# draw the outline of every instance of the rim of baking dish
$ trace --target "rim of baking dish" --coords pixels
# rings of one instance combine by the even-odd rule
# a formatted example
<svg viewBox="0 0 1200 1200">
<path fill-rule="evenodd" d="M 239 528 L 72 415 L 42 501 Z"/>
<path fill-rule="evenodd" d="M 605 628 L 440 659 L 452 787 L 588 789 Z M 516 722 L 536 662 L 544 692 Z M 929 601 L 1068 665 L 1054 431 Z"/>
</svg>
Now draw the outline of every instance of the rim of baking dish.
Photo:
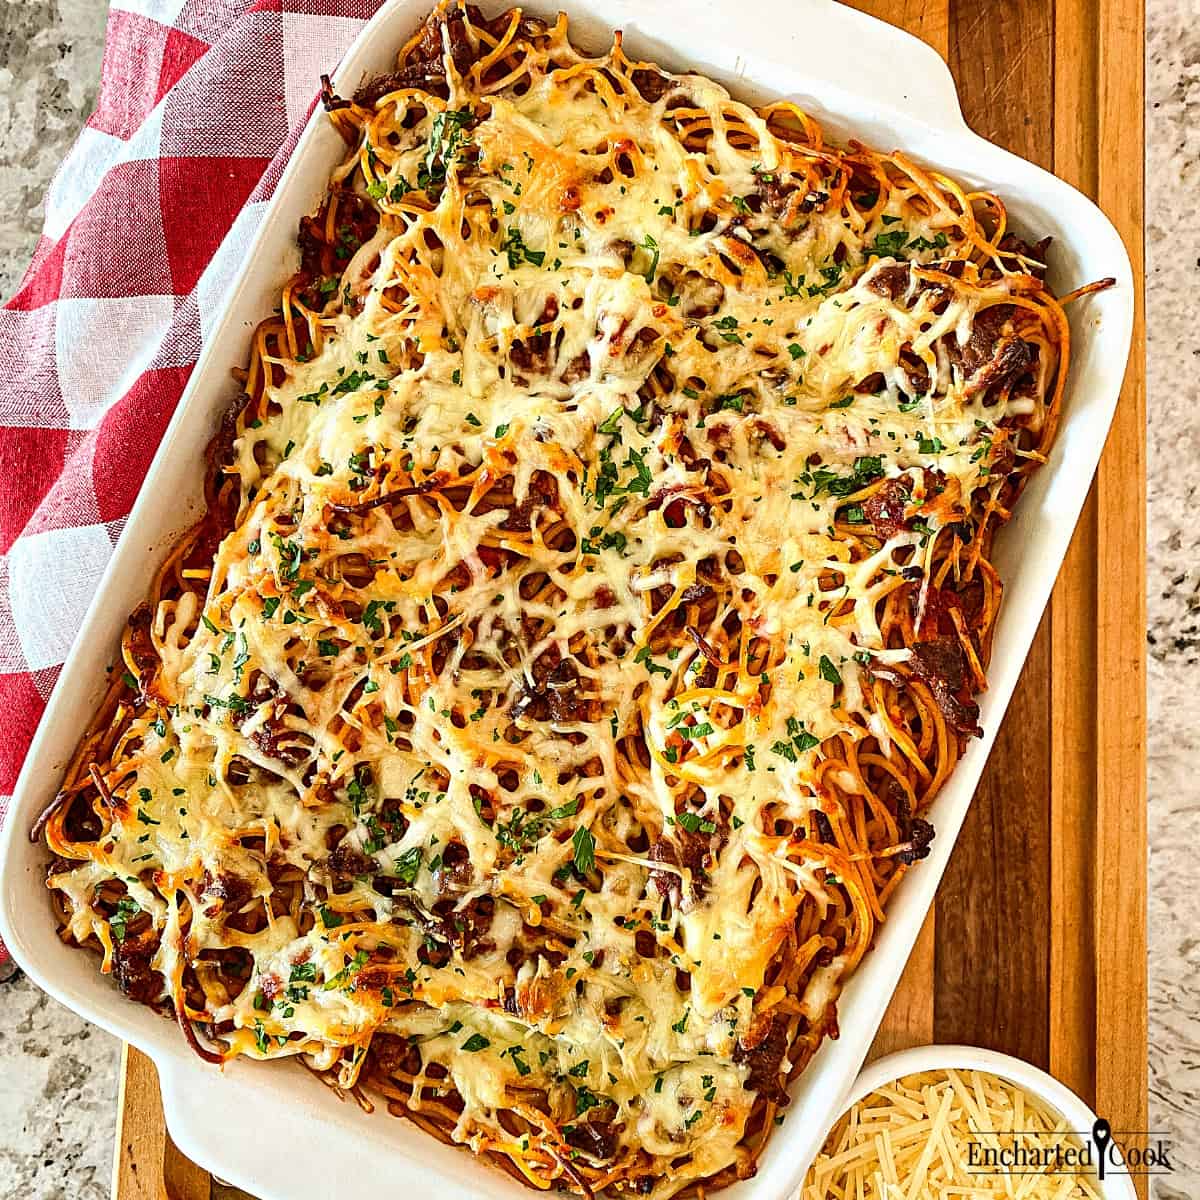
<svg viewBox="0 0 1200 1200">
<path fill-rule="evenodd" d="M 1014 212 L 1052 221 L 1069 212 L 1074 236 L 1064 253 L 1090 252 L 1118 282 L 1081 321 L 1102 331 L 1090 348 L 1104 370 L 1090 392 L 1069 379 L 1067 393 L 1088 409 L 1090 428 L 1065 426 L 1053 459 L 1072 468 L 1044 483 L 1043 505 L 1054 508 L 1058 522 L 1022 560 L 1030 577 L 1001 617 L 1001 628 L 1019 628 L 1018 653 L 995 665 L 984 711 L 985 740 L 971 746 L 946 790 L 931 860 L 905 880 L 889 911 L 889 955 L 876 954 L 850 981 L 841 1002 L 861 1032 L 877 1028 L 940 878 L 1081 508 L 1119 392 L 1132 329 L 1133 283 L 1128 257 L 1112 224 L 1087 197 L 1041 168 L 977 136 L 964 123 L 948 67 L 934 50 L 902 30 L 828 0 L 737 0 L 738 29 L 730 31 L 718 5 L 661 0 L 649 9 L 639 0 L 566 0 L 564 4 L 585 47 L 623 27 L 630 51 L 708 74 L 751 102 L 786 93 L 808 107 L 833 134 L 904 145 L 917 160 L 946 163 L 964 181 L 989 181 L 1012 198 Z M 288 1200 L 350 1188 L 357 1200 L 389 1193 L 398 1175 L 437 1183 L 448 1197 L 512 1196 L 501 1173 L 425 1136 L 419 1153 L 370 1135 L 380 1127 L 360 1115 L 350 1101 L 333 1113 L 299 1085 L 294 1064 L 230 1063 L 224 1077 L 192 1056 L 173 1025 L 121 996 L 88 958 L 59 945 L 25 831 L 61 767 L 63 731 L 81 694 L 94 687 L 87 646 L 102 643 L 107 661 L 130 608 L 114 613 L 117 577 L 145 569 L 147 535 L 163 506 L 164 482 L 177 461 L 196 459 L 195 414 L 214 375 L 224 376 L 246 331 L 244 308 L 259 282 L 254 266 L 269 260 L 276 284 L 287 268 L 271 256 L 287 213 L 324 192 L 328 171 L 314 187 L 309 157 L 329 130 L 319 107 L 310 117 L 216 317 L 35 735 L 0 837 L 0 934 L 35 983 L 80 1015 L 147 1052 L 159 1067 L 169 1128 L 183 1151 L 266 1200 Z M 223 1119 L 241 1101 L 274 1111 L 284 1072 L 286 1134 L 335 1130 L 349 1151 L 373 1148 L 390 1156 L 390 1179 L 353 1179 L 299 1143 L 283 1154 L 264 1148 L 261 1126 Z M 780 1200 L 793 1195 L 819 1145 L 820 1121 L 798 1120 L 806 1106 L 796 1103 L 759 1162 L 759 1175 L 722 1192 L 732 1200 Z M 431 6 L 430 0 L 387 0 L 363 29 L 333 74 L 334 85 L 352 89 L 396 50 Z M 827 1043 L 802 1074 L 829 1104 L 860 1067 L 871 1037 Z M 663 12 L 686 18 L 686 41 L 703 38 L 711 50 L 695 54 L 671 42 Z M 537 0 L 526 8 L 552 16 L 559 4 Z M 755 82 L 763 74 L 788 80 L 785 88 Z"/>
</svg>

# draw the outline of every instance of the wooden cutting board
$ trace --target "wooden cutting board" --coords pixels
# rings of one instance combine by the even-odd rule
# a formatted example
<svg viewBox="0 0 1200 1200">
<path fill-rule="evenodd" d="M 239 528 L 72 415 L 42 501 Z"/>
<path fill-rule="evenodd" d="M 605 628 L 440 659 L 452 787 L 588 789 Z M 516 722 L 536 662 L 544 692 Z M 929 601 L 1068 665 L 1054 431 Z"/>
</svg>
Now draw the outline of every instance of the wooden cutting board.
<svg viewBox="0 0 1200 1200">
<path fill-rule="evenodd" d="M 1145 678 L 1145 420 L 1141 294 L 1133 350 L 1120 406 L 1092 493 L 935 904 L 871 1054 L 934 1041 L 972 1043 L 1014 1054 L 1046 1069 L 1088 1100 L 1118 1130 L 1145 1130 L 1147 1093 L 1146 1017 Z M 978 133 L 1051 170 L 1098 201 L 1125 239 L 1139 284 L 1142 277 L 1143 13 L 1138 0 L 862 0 L 854 5 L 922 37 L 949 61 L 967 120 Z M 114 1174 L 114 1200 L 233 1200 L 244 1197 L 184 1158 L 167 1137 L 153 1064 L 136 1050 L 126 1049 Z"/>
</svg>

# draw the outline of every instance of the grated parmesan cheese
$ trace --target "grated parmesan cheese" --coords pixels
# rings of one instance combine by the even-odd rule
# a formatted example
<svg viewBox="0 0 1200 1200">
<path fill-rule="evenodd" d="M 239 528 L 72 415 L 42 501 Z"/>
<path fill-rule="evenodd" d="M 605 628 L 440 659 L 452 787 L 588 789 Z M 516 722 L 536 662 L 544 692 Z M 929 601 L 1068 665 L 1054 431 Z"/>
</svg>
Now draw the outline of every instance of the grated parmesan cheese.
<svg viewBox="0 0 1200 1200">
<path fill-rule="evenodd" d="M 838 1120 L 808 1174 L 799 1200 L 913 1200 L 1003 1196 L 1012 1200 L 1098 1200 L 1101 1195 L 1085 1148 L 1060 1114 L 1015 1084 L 988 1073 L 947 1069 L 910 1074 L 868 1095 Z M 1024 1165 L 998 1166 L 999 1161 Z"/>
</svg>

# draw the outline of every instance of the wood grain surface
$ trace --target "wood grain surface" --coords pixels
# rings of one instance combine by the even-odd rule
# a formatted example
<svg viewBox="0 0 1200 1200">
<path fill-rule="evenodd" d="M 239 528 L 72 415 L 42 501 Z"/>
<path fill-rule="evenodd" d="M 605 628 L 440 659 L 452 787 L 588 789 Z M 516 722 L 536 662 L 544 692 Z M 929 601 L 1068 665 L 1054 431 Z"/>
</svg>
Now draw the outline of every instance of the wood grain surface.
<svg viewBox="0 0 1200 1200">
<path fill-rule="evenodd" d="M 1083 1096 L 1118 1130 L 1146 1129 L 1145 734 L 1145 412 L 1141 298 L 1143 12 L 1136 0 L 970 0 L 853 0 L 854 6 L 908 30 L 932 45 L 951 64 L 966 119 L 978 133 L 1050 169 L 1097 200 L 1123 235 L 1140 286 L 1134 348 L 1117 417 L 1087 506 L 942 885 L 871 1054 L 932 1042 L 967 1042 L 1015 1054 L 1047 1069 Z M 243 1195 L 213 1179 L 177 1152 L 165 1131 L 153 1063 L 131 1048 L 125 1057 L 114 1178 L 115 1200 L 235 1200 Z"/>
<path fill-rule="evenodd" d="M 181 1154 L 167 1135 L 156 1069 L 152 1061 L 138 1050 L 127 1045 L 123 1048 L 113 1180 L 114 1200 L 214 1200 L 212 1176 Z"/>
<path fill-rule="evenodd" d="M 964 1040 L 1018 1055 L 1048 1070 L 1083 1096 L 1119 1131 L 1146 1129 L 1145 522 L 1145 421 L 1142 281 L 1143 81 L 1144 13 L 1131 0 L 1007 0 L 1001 18 L 990 0 L 856 0 L 855 6 L 908 29 L 943 53 L 952 68 L 966 120 L 983 135 L 1048 168 L 1098 201 L 1123 236 L 1139 285 L 1133 350 L 1120 405 L 1092 492 L 926 928 L 872 1050 L 873 1056 L 907 1045 Z"/>
</svg>

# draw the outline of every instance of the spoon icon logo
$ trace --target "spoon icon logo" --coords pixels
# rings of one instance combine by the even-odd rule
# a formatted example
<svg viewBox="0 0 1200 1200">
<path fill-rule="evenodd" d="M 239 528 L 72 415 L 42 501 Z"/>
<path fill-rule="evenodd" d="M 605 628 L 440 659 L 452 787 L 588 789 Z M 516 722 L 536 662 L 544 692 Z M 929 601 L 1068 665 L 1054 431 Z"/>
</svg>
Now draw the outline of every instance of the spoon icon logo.
<svg viewBox="0 0 1200 1200">
<path fill-rule="evenodd" d="M 1098 1177 L 1101 1183 L 1104 1179 L 1108 1155 L 1108 1148 L 1112 1141 L 1111 1129 L 1108 1121 L 1101 1118 L 1095 1121 L 1092 1130 L 1092 1138 L 1097 1147 L 1098 1153 Z"/>
</svg>

